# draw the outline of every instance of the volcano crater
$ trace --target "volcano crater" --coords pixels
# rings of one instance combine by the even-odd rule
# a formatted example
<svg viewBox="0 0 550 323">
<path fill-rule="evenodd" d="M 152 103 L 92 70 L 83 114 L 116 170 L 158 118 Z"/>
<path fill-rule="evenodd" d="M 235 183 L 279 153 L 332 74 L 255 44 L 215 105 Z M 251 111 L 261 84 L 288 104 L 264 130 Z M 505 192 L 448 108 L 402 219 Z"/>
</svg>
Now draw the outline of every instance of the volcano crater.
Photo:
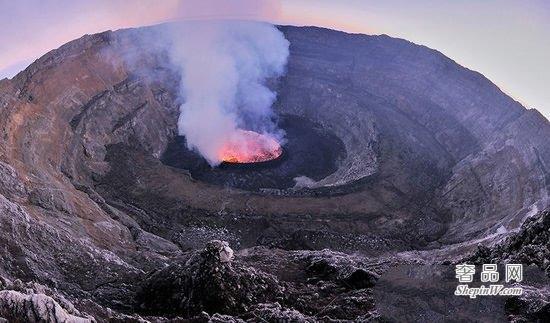
<svg viewBox="0 0 550 323">
<path fill-rule="evenodd" d="M 211 167 L 201 155 L 188 148 L 184 136 L 177 136 L 170 141 L 164 153 L 161 157 L 161 161 L 166 165 L 182 169 L 188 170 L 193 178 L 197 180 L 221 186 L 237 188 L 251 191 L 274 192 L 269 189 L 281 190 L 295 188 L 311 185 L 334 173 L 338 168 L 338 163 L 346 157 L 345 143 L 333 133 L 318 124 L 296 115 L 285 115 L 280 118 L 280 127 L 287 132 L 281 156 L 272 160 L 254 163 L 232 163 L 224 162 L 216 167 Z"/>
<path fill-rule="evenodd" d="M 203 158 L 186 148 L 184 137 L 177 137 L 177 121 L 182 103 L 178 93 L 180 76 L 169 64 L 166 55 L 150 42 L 138 41 L 163 26 L 84 36 L 44 56 L 12 80 L 0 80 L 0 112 L 4 139 L 0 143 L 0 230 L 2 274 L 48 284 L 77 298 L 85 296 L 102 306 L 142 314 L 143 308 L 135 308 L 135 293 L 147 276 L 160 270 L 169 287 L 173 281 L 162 268 L 181 274 L 179 257 L 203 248 L 212 240 L 228 241 L 238 260 L 286 281 L 291 276 L 302 289 L 291 296 L 321 308 L 335 300 L 357 305 L 353 293 L 328 294 L 324 299 L 304 297 L 304 291 L 315 293 L 326 273 L 340 282 L 340 273 L 356 267 L 359 262 L 381 271 L 398 264 L 436 264 L 458 262 L 481 244 L 489 245 L 516 232 L 523 221 L 548 208 L 550 151 L 548 144 L 550 127 L 547 119 L 535 110 L 526 109 L 481 75 L 460 66 L 436 51 L 388 36 L 353 35 L 317 28 L 279 27 L 291 44 L 286 76 L 269 84 L 278 92 L 273 108 L 286 135 L 282 156 L 269 162 L 210 167 Z M 548 228 L 538 219 L 520 239 L 522 250 L 544 250 L 530 238 Z M 294 190 L 296 176 L 310 177 L 315 188 Z M 353 320 L 360 314 L 332 315 L 336 318 Z M 304 309 L 303 313 L 325 313 L 323 308 Z M 267 188 L 287 194 L 257 194 Z M 365 275 L 365 271 L 354 271 L 352 282 Z M 178 303 L 189 294 L 177 294 Z M 360 290 L 370 294 L 369 286 Z"/>
</svg>

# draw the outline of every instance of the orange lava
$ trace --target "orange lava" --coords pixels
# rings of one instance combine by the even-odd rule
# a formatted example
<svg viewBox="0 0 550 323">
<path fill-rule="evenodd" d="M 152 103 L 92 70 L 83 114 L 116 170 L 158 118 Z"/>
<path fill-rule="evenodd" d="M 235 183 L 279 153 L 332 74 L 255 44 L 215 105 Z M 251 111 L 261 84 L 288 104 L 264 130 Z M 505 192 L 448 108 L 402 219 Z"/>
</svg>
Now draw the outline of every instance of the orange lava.
<svg viewBox="0 0 550 323">
<path fill-rule="evenodd" d="M 282 153 L 282 148 L 275 138 L 252 131 L 242 130 L 238 130 L 238 133 L 232 138 L 227 141 L 219 152 L 220 160 L 227 163 L 251 163 L 264 162 L 278 158 Z"/>
</svg>

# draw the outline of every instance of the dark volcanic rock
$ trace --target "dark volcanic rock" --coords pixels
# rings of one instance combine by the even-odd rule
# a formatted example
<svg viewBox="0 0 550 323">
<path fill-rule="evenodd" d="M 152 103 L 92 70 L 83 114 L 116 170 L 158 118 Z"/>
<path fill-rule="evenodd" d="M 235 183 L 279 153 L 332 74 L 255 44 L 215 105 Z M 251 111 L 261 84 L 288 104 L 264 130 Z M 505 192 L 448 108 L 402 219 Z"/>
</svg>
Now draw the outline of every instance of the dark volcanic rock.
<svg viewBox="0 0 550 323">
<path fill-rule="evenodd" d="M 251 318 L 248 320 L 253 321 L 258 318 L 268 318 L 272 322 L 314 322 L 319 321 L 314 318 L 305 315 L 295 310 L 282 308 L 280 304 L 276 303 L 263 303 L 265 304 L 260 304 L 254 307 L 251 312 L 244 316 Z"/>
<path fill-rule="evenodd" d="M 322 251 L 321 253 L 314 253 L 305 257 L 305 259 L 309 264 L 306 271 L 312 276 L 312 279 L 321 280 L 329 280 L 336 281 L 352 289 L 360 289 L 373 287 L 379 277 L 376 273 L 372 272 L 365 268 L 365 266 L 358 263 L 352 258 L 345 254 L 339 254 L 326 251 Z"/>
<path fill-rule="evenodd" d="M 532 265 L 540 268 L 546 277 L 533 281 L 537 274 L 536 270 L 527 270 L 524 274 L 524 282 L 520 285 L 524 291 L 523 295 L 510 297 L 505 304 L 505 310 L 511 322 L 544 322 L 550 315 L 550 211 L 544 211 L 526 220 L 520 231 L 495 246 L 490 247 L 484 246 L 479 246 L 475 253 L 463 261 L 480 264 L 485 263 L 520 263 L 526 266 Z"/>
<path fill-rule="evenodd" d="M 550 316 L 550 290 L 547 288 L 543 289 L 524 286 L 524 291 L 523 295 L 509 298 L 505 304 L 505 308 L 508 315 L 508 319 L 512 322 L 546 322 Z"/>
<path fill-rule="evenodd" d="M 459 322 L 503 322 L 506 318 L 504 304 L 505 300 L 501 297 L 479 297 L 474 300 L 469 297 L 453 295 L 458 283 L 455 277 L 454 266 L 426 265 L 416 265 L 397 266 L 388 270 L 381 278 L 374 290 L 374 296 L 380 318 L 384 321 L 397 322 L 446 322 L 450 321 Z"/>
<path fill-rule="evenodd" d="M 230 261 L 227 256 L 231 254 L 225 242 L 211 241 L 203 251 L 194 253 L 177 260 L 169 266 L 154 273 L 143 282 L 142 287 L 137 296 L 136 309 L 139 313 L 170 316 L 178 314 L 185 317 L 200 317 L 202 312 L 226 315 L 225 319 L 253 321 L 263 318 L 274 320 L 283 320 L 314 321 L 325 318 L 347 319 L 366 318 L 374 317 L 372 291 L 377 275 L 373 273 L 360 257 L 346 258 L 345 254 L 335 253 L 327 250 L 319 252 L 293 252 L 260 248 L 247 249 Z M 312 268 L 318 266 L 322 262 L 328 265 L 332 274 L 322 276 Z M 266 270 L 273 274 L 265 274 Z"/>
<path fill-rule="evenodd" d="M 246 312 L 254 304 L 281 299 L 283 290 L 279 287 L 276 280 L 270 275 L 253 268 L 244 266 L 239 263 L 233 262 L 233 251 L 226 242 L 214 240 L 208 243 L 205 249 L 192 255 L 188 258 L 180 260 L 147 278 L 137 296 L 137 310 L 144 313 L 169 315 L 180 314 L 187 316 L 193 316 L 205 311 L 210 313 L 235 314 Z"/>
<path fill-rule="evenodd" d="M 530 265 L 535 265 L 545 272 L 548 277 L 550 277 L 550 211 L 544 211 L 526 220 L 518 233 L 508 238 L 503 242 L 493 247 L 479 246 L 475 254 L 465 260 L 477 263 L 520 263 Z"/>
</svg>

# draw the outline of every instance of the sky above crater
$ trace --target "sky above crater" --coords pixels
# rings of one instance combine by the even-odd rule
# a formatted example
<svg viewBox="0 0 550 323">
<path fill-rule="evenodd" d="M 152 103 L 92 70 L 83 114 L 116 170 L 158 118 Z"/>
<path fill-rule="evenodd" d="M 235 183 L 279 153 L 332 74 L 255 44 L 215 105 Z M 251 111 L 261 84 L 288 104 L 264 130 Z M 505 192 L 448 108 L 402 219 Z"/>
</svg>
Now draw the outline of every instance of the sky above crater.
<svg viewBox="0 0 550 323">
<path fill-rule="evenodd" d="M 281 24 L 321 26 L 355 33 L 384 34 L 409 40 L 438 50 L 462 65 L 482 73 L 509 95 L 527 107 L 537 109 L 550 119 L 550 0 L 387 0 L 383 1 L 367 0 L 212 0 L 71 0 L 0 0 L 0 78 L 11 77 L 48 51 L 83 35 L 107 30 L 147 25 L 179 19 L 204 19 L 227 18 L 263 20 Z"/>
</svg>

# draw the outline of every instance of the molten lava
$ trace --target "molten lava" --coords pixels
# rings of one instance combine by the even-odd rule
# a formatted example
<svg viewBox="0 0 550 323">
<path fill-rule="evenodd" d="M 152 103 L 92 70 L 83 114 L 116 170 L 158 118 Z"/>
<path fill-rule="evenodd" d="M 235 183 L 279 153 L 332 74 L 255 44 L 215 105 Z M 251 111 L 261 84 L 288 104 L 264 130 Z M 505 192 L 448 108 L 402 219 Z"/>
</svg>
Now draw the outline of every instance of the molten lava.
<svg viewBox="0 0 550 323">
<path fill-rule="evenodd" d="M 238 130 L 238 132 L 224 144 L 219 153 L 220 160 L 227 163 L 255 163 L 268 161 L 278 158 L 283 153 L 282 148 L 276 139 L 271 136 L 252 131 L 242 130 Z"/>
</svg>

